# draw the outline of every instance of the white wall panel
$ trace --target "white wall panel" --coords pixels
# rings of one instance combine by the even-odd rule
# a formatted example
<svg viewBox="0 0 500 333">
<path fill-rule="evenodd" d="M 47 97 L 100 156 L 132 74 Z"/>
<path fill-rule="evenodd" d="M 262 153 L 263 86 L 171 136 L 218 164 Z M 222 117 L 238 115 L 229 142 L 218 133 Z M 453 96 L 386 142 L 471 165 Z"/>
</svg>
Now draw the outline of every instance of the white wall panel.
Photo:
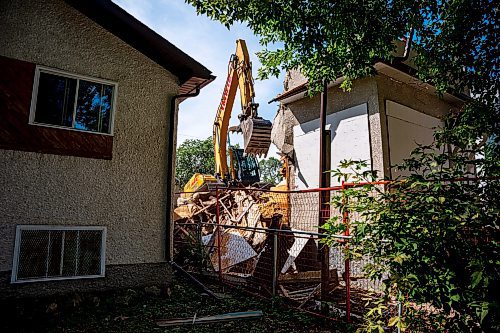
<svg viewBox="0 0 500 333">
<path fill-rule="evenodd" d="M 424 145 L 430 145 L 433 141 L 433 136 L 435 129 L 443 125 L 441 120 L 400 104 L 388 100 L 386 103 L 386 111 L 389 136 L 390 166 L 393 166 L 402 163 L 405 159 L 409 158 L 411 153 L 419 144 Z M 392 179 L 394 179 L 399 176 L 406 176 L 408 172 L 402 172 L 391 168 Z"/>
<path fill-rule="evenodd" d="M 342 159 L 367 160 L 371 168 L 370 144 L 368 123 L 367 104 L 361 104 L 326 116 L 327 128 L 332 131 L 331 154 L 331 168 L 335 170 Z M 295 183 L 298 189 L 315 188 L 319 186 L 319 118 L 299 125 L 294 126 L 294 147 L 296 162 Z M 336 179 L 331 178 L 331 186 L 339 185 Z"/>
</svg>

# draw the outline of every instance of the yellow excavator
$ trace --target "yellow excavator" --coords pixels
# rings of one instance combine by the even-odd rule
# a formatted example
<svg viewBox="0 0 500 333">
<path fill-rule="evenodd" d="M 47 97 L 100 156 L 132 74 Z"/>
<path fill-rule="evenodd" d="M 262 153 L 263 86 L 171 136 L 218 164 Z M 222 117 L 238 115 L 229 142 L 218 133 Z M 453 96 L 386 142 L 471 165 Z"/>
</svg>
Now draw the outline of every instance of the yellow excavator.
<svg viewBox="0 0 500 333">
<path fill-rule="evenodd" d="M 260 182 L 259 170 L 256 156 L 266 155 L 271 143 L 271 135 L 272 123 L 258 116 L 258 104 L 254 102 L 255 95 L 251 64 L 245 41 L 240 39 L 236 43 L 236 52 L 230 56 L 227 78 L 222 96 L 216 115 L 213 127 L 213 139 L 215 159 L 215 175 L 204 175 L 196 172 L 184 187 L 186 194 L 198 191 L 212 190 L 216 186 L 220 187 L 241 184 L 247 186 Z M 230 128 L 229 123 L 238 86 L 240 91 L 241 103 L 241 113 L 237 116 L 241 124 Z M 244 145 L 243 149 L 231 146 L 228 147 L 228 132 L 243 133 Z"/>
</svg>

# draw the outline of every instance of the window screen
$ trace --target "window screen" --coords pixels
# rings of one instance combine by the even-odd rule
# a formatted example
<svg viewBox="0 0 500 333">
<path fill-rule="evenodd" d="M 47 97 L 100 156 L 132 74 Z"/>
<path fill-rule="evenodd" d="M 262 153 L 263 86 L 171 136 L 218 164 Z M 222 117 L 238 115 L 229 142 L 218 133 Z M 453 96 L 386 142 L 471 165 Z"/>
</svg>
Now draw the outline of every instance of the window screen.
<svg viewBox="0 0 500 333">
<path fill-rule="evenodd" d="M 105 229 L 101 227 L 80 228 L 76 227 L 61 227 L 19 226 L 17 230 L 12 282 L 47 279 L 59 279 L 81 277 L 95 277 L 104 276 L 104 257 Z"/>
</svg>

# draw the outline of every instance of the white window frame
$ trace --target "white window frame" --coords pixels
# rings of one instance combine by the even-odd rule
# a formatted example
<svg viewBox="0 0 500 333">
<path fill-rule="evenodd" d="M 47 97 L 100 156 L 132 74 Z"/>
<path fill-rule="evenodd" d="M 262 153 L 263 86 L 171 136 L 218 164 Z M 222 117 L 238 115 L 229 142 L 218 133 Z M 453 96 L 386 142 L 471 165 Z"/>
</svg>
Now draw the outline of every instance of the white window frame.
<svg viewBox="0 0 500 333">
<path fill-rule="evenodd" d="M 116 105 L 118 90 L 118 83 L 113 81 L 106 80 L 72 73 L 48 67 L 37 65 L 35 70 L 35 74 L 33 86 L 29 118 L 29 124 L 32 125 L 45 127 L 62 129 L 81 132 L 102 135 L 113 136 L 114 130 L 114 124 L 116 109 Z M 35 115 L 37 102 L 39 82 L 41 72 L 65 77 L 77 80 L 75 95 L 75 104 L 73 108 L 73 123 L 75 118 L 79 85 L 80 80 L 90 81 L 94 83 L 110 85 L 113 86 L 113 98 L 110 119 L 110 133 L 104 133 L 92 131 L 57 125 L 35 122 Z"/>
<path fill-rule="evenodd" d="M 14 252 L 12 270 L 11 279 L 11 283 L 14 284 L 36 282 L 65 280 L 84 279 L 100 278 L 105 277 L 106 244 L 107 227 L 101 226 L 64 226 L 42 225 L 17 225 L 16 230 Z M 21 240 L 21 232 L 22 230 L 65 231 L 85 231 L 89 230 L 102 231 L 101 242 L 101 251 L 100 274 L 96 275 L 69 276 L 59 277 L 49 277 L 18 280 L 17 277 L 19 265 L 19 259 Z"/>
</svg>

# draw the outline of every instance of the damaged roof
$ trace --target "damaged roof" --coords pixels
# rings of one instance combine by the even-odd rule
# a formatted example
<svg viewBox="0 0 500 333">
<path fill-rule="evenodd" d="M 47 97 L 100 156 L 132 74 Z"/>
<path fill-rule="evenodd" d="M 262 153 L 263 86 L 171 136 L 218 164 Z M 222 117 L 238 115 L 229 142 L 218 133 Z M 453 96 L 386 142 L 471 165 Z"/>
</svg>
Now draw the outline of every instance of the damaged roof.
<svg viewBox="0 0 500 333">
<path fill-rule="evenodd" d="M 412 66 L 402 61 L 388 61 L 380 60 L 375 62 L 374 66 L 378 73 L 384 73 L 392 77 L 396 77 L 403 82 L 409 81 L 407 78 L 416 78 L 416 69 Z M 269 104 L 275 102 L 280 102 L 285 104 L 305 97 L 307 94 L 309 86 L 307 81 L 291 89 L 284 91 L 268 102 Z M 444 94 L 457 101 L 463 101 L 470 100 L 470 97 L 463 93 L 452 92 L 450 91 Z M 328 84 L 328 88 L 338 85 L 343 81 L 343 77 L 338 77 L 335 81 Z M 433 92 L 434 88 L 429 84 L 427 84 Z"/>
<path fill-rule="evenodd" d="M 194 91 L 197 87 L 201 88 L 205 86 L 215 79 L 211 71 L 134 17 L 110 0 L 64 0 L 70 5 L 105 29 L 119 38 L 179 78 L 181 87 L 179 93 L 188 93 Z"/>
</svg>

